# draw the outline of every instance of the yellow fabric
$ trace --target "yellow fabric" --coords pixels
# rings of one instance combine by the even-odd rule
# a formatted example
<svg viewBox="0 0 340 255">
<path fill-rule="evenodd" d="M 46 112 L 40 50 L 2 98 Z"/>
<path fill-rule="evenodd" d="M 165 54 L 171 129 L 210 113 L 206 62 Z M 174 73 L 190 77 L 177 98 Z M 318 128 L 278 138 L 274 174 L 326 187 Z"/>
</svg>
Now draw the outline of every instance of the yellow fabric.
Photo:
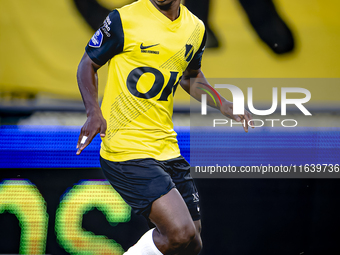
<svg viewBox="0 0 340 255">
<path fill-rule="evenodd" d="M 81 17 L 71 0 L 37 0 L 33 1 L 21 0 L 16 1 L 0 1 L 0 88 L 0 92 L 5 92 L 9 91 L 18 92 L 41 93 L 58 95 L 63 98 L 81 98 L 77 87 L 76 76 L 77 66 L 84 52 L 84 45 L 88 40 L 89 36 L 93 33 L 91 29 Z"/>
<path fill-rule="evenodd" d="M 141 0 L 118 10 L 121 17 L 124 35 L 124 51 L 112 58 L 109 65 L 108 81 L 105 90 L 102 106 L 102 111 L 108 127 L 101 148 L 101 156 L 107 160 L 116 161 L 122 161 L 139 158 L 154 158 L 158 160 L 165 160 L 179 156 L 180 152 L 177 143 L 176 134 L 173 128 L 172 118 L 173 110 L 173 89 L 165 96 L 167 84 L 176 85 L 188 65 L 194 54 L 199 48 L 202 42 L 204 34 L 204 24 L 188 11 L 184 6 L 180 6 L 180 16 L 173 22 L 164 15 L 148 0 Z M 129 89 L 131 80 L 135 80 L 135 88 L 139 93 L 148 94 L 151 98 L 143 98 L 137 95 Z M 146 66 L 148 71 L 138 76 L 138 69 Z M 156 88 L 157 92 L 152 93 Z"/>
</svg>

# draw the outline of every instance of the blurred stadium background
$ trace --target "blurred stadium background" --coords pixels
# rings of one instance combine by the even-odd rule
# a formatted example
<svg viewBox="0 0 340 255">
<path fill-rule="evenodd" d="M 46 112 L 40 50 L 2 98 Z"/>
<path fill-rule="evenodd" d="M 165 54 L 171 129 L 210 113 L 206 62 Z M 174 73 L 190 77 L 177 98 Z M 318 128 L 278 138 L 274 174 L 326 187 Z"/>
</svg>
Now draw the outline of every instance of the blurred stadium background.
<svg viewBox="0 0 340 255">
<path fill-rule="evenodd" d="M 79 3 L 98 4 L 106 9 L 112 9 L 133 2 L 129 0 L 57 0 L 0 0 L 0 207 L 0 253 L 42 254 L 120 254 L 137 240 L 147 227 L 143 220 L 129 211 L 103 179 L 97 160 L 100 141 L 96 139 L 87 152 L 77 159 L 74 155 L 78 132 L 86 117 L 76 81 L 76 71 L 86 44 L 94 32 L 86 17 L 79 12 Z M 292 151 L 297 154 L 309 146 L 313 147 L 312 154 L 301 153 L 308 160 L 319 155 L 329 155 L 330 163 L 339 163 L 340 129 L 339 99 L 340 53 L 340 2 L 335 0 L 274 0 L 278 13 L 289 27 L 294 37 L 294 49 L 284 54 L 276 54 L 256 33 L 243 7 L 247 1 L 210 0 L 209 26 L 218 40 L 218 47 L 208 48 L 203 57 L 203 70 L 207 78 L 316 78 L 319 82 L 304 83 L 304 87 L 312 92 L 311 106 L 313 118 L 299 116 L 302 127 L 328 127 L 322 134 L 309 132 L 303 146 L 295 140 L 296 136 L 284 139 L 296 149 Z M 203 223 L 204 254 L 339 254 L 339 213 L 338 198 L 340 187 L 338 179 L 328 180 L 307 179 L 261 180 L 207 180 L 199 179 L 197 184 L 201 192 Z M 180 87 L 176 92 L 174 111 L 174 123 L 179 133 L 181 150 L 189 160 L 190 140 L 187 128 L 195 118 L 190 117 L 190 99 Z M 259 104 L 267 104 L 271 99 L 271 88 L 258 86 L 253 100 Z M 103 95 L 106 79 L 107 65 L 99 71 L 99 95 Z M 106 194 L 104 203 L 92 190 L 99 190 Z M 254 154 L 247 157 L 256 157 L 256 143 L 252 149 Z M 249 84 L 245 83 L 239 87 L 244 91 Z M 327 78 L 333 81 L 322 86 Z M 266 129 L 259 137 L 266 138 Z"/>
</svg>

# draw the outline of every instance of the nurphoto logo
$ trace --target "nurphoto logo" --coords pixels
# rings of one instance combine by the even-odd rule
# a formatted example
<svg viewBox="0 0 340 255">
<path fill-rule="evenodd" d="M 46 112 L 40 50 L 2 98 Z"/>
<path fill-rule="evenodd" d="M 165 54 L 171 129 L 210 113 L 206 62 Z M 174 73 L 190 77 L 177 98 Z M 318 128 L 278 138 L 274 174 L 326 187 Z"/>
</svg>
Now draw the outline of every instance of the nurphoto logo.
<svg viewBox="0 0 340 255">
<path fill-rule="evenodd" d="M 303 104 L 309 102 L 311 98 L 311 94 L 310 91 L 304 88 L 294 87 L 281 87 L 281 116 L 287 116 L 287 105 L 294 105 L 306 116 L 313 116 L 306 108 Z M 272 104 L 270 108 L 265 110 L 260 110 L 255 108 L 253 102 L 253 88 L 248 86 L 247 93 L 247 103 L 249 111 L 253 114 L 259 116 L 268 116 L 274 113 L 278 106 L 278 88 L 273 86 L 272 90 Z M 233 103 L 233 115 L 243 115 L 244 113 L 245 97 L 241 89 L 235 85 L 227 84 L 216 84 L 214 88 L 224 89 L 228 89 L 232 93 Z M 252 127 L 263 127 L 265 122 L 271 122 L 271 127 L 275 127 L 275 122 L 279 121 L 283 127 L 296 127 L 298 124 L 297 120 L 293 119 L 265 119 L 265 121 L 260 119 L 253 119 L 253 125 L 249 120 L 248 125 Z M 201 115 L 207 115 L 207 98 L 207 94 L 211 97 L 217 106 L 214 95 L 219 99 L 220 103 L 222 103 L 218 94 L 216 90 L 210 86 L 209 87 L 213 93 L 211 93 L 205 89 L 201 88 L 203 90 L 207 93 L 201 95 Z M 246 125 L 245 120 L 241 123 L 233 122 L 232 120 L 222 119 L 213 119 L 213 127 L 216 127 L 218 125 L 225 125 L 229 123 L 231 127 L 234 125 L 238 124 Z M 297 99 L 287 98 L 287 93 L 299 93 L 304 95 L 304 97 Z M 199 83 L 205 86 L 209 86 L 203 83 Z M 259 125 L 254 124 L 255 123 Z"/>
</svg>

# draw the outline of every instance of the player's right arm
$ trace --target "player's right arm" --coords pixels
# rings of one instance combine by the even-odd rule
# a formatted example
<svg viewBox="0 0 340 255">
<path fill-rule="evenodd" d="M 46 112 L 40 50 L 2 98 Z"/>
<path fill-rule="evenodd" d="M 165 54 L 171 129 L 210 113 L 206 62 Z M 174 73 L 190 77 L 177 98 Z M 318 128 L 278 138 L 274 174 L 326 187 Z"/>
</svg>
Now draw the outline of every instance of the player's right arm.
<svg viewBox="0 0 340 255">
<path fill-rule="evenodd" d="M 101 66 L 92 61 L 86 52 L 85 52 L 82 58 L 78 67 L 77 76 L 78 86 L 81 93 L 82 97 L 85 107 L 87 116 L 87 120 L 81 129 L 77 145 L 77 156 L 81 153 L 99 132 L 101 137 L 105 137 L 105 134 L 107 126 L 106 121 L 103 117 L 98 101 L 98 80 L 97 71 Z M 87 138 L 85 142 L 81 144 L 82 139 L 85 135 Z"/>
<path fill-rule="evenodd" d="M 107 16 L 102 25 L 95 33 L 86 47 L 86 51 L 78 67 L 77 76 L 78 84 L 86 110 L 87 116 L 87 120 L 83 126 L 80 133 L 77 145 L 78 150 L 76 154 L 79 155 L 99 132 L 101 137 L 104 137 L 107 127 L 106 121 L 103 117 L 98 101 L 98 81 L 97 70 L 115 56 L 123 51 L 124 43 L 124 35 L 120 15 L 118 11 L 114 10 Z M 82 141 L 84 136 L 87 138 L 84 144 Z"/>
</svg>

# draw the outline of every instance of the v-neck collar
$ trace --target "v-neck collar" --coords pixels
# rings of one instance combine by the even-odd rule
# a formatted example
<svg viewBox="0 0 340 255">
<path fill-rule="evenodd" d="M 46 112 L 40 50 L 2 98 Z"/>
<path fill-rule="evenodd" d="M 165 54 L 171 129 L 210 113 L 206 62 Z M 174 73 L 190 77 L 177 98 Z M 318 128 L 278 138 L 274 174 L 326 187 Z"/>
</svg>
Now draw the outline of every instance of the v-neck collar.
<svg viewBox="0 0 340 255">
<path fill-rule="evenodd" d="M 161 12 L 154 6 L 150 0 L 141 0 L 145 5 L 150 12 L 165 25 L 169 28 L 171 29 L 175 29 L 180 26 L 183 14 L 183 9 L 180 3 L 180 13 L 178 18 L 173 21 L 172 21 Z"/>
</svg>

